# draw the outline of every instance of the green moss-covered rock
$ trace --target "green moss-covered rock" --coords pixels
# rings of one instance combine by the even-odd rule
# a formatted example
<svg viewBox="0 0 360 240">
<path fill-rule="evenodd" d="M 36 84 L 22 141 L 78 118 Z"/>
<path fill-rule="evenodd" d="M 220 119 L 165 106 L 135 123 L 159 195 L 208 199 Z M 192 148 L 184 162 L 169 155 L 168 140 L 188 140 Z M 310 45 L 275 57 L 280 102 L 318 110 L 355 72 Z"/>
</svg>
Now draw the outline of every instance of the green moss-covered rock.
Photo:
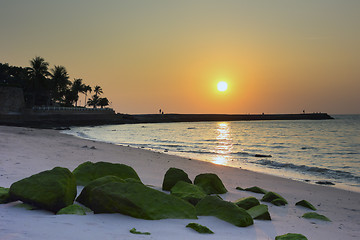
<svg viewBox="0 0 360 240">
<path fill-rule="evenodd" d="M 263 204 L 252 207 L 246 211 L 254 218 L 252 219 L 263 220 L 271 220 L 271 217 L 268 211 L 268 206 Z"/>
<path fill-rule="evenodd" d="M 235 201 L 235 203 L 237 206 L 242 208 L 246 210 L 258 205 L 260 205 L 260 204 L 259 200 L 254 197 L 250 196 L 251 197 L 247 197 L 241 198 Z"/>
<path fill-rule="evenodd" d="M 319 214 L 315 212 L 307 212 L 309 213 L 305 213 L 302 217 L 304 218 L 311 219 L 316 219 L 324 221 L 331 221 L 330 219 L 323 215 Z"/>
<path fill-rule="evenodd" d="M 259 187 L 255 186 L 247 188 L 246 187 L 245 191 L 248 191 L 256 193 L 265 194 L 267 193 L 267 191 Z"/>
<path fill-rule="evenodd" d="M 276 206 L 284 206 L 288 203 L 287 202 L 285 199 L 281 198 L 277 198 L 273 200 L 272 199 L 271 203 Z"/>
<path fill-rule="evenodd" d="M 69 170 L 65 168 L 55 167 L 54 169 L 36 174 L 12 184 L 9 191 L 12 200 L 18 200 L 55 213 L 61 209 L 72 204 L 76 196 L 77 191 L 75 178 Z"/>
<path fill-rule="evenodd" d="M 63 208 L 56 213 L 58 215 L 66 214 L 81 215 L 86 215 L 86 211 L 85 210 L 87 209 L 85 209 L 81 206 L 73 204 L 74 205 L 70 205 L 64 208 Z"/>
<path fill-rule="evenodd" d="M 274 192 L 269 192 L 265 194 L 261 200 L 261 201 L 268 202 L 269 202 L 273 204 L 278 206 L 285 205 L 288 203 L 282 196 Z"/>
<path fill-rule="evenodd" d="M 165 174 L 162 186 L 162 190 L 169 191 L 177 182 L 181 181 L 192 184 L 192 182 L 189 178 L 187 172 L 186 174 L 183 170 L 176 168 L 170 168 Z"/>
<path fill-rule="evenodd" d="M 190 223 L 185 227 L 191 228 L 199 233 L 206 234 L 213 234 L 214 232 L 210 230 L 210 229 L 205 226 L 201 225 L 197 223 Z"/>
<path fill-rule="evenodd" d="M 0 204 L 4 204 L 9 202 L 11 201 L 9 192 L 9 188 L 6 188 L 0 187 Z"/>
<path fill-rule="evenodd" d="M 197 219 L 194 206 L 187 202 L 175 196 L 166 194 L 148 187 L 140 183 L 132 182 L 110 182 L 92 189 L 89 194 L 88 207 L 94 211 L 94 213 L 119 213 L 138 218 L 153 220 L 170 218 L 181 219 Z"/>
<path fill-rule="evenodd" d="M 75 169 L 74 169 L 73 173 L 76 178 L 77 184 L 85 186 L 90 182 L 101 177 L 107 176 L 109 175 L 116 176 L 123 179 L 132 178 L 141 181 L 138 175 L 133 168 L 124 164 L 119 164 L 104 162 L 98 162 L 94 163 L 90 162 L 86 162 L 81 164 Z"/>
<path fill-rule="evenodd" d="M 230 202 L 224 201 L 215 196 L 207 196 L 200 201 L 196 206 L 196 211 L 199 216 L 214 216 L 220 219 L 228 222 L 236 226 L 241 227 L 245 227 L 253 224 L 253 220 L 251 216 L 245 210 Z"/>
<path fill-rule="evenodd" d="M 223 184 L 221 180 L 216 174 L 210 173 L 207 173 L 203 174 L 197 175 L 194 181 L 194 184 L 200 187 L 208 194 L 222 194 L 227 192 L 227 190 Z"/>
<path fill-rule="evenodd" d="M 317 210 L 312 204 L 305 200 L 300 200 L 302 201 L 297 202 L 295 205 L 304 207 L 315 211 Z"/>
<path fill-rule="evenodd" d="M 99 186 L 103 185 L 107 183 L 114 182 L 125 182 L 125 180 L 115 176 L 105 176 L 92 181 L 84 187 L 80 194 L 77 198 L 76 201 L 86 206 L 90 205 L 89 204 L 89 199 L 91 191 L 95 188 Z"/>
<path fill-rule="evenodd" d="M 136 230 L 136 228 L 133 228 L 128 231 L 133 234 L 146 235 L 151 235 L 151 233 L 149 232 L 141 232 Z"/>
<path fill-rule="evenodd" d="M 295 233 L 289 233 L 287 234 L 286 234 L 278 236 L 275 237 L 275 240 L 307 240 L 307 239 L 304 235 Z"/>
<path fill-rule="evenodd" d="M 172 195 L 176 196 L 194 205 L 195 205 L 203 198 L 207 196 L 207 194 L 199 187 L 195 185 L 186 182 L 180 181 L 179 181 L 172 187 L 170 191 Z"/>
</svg>

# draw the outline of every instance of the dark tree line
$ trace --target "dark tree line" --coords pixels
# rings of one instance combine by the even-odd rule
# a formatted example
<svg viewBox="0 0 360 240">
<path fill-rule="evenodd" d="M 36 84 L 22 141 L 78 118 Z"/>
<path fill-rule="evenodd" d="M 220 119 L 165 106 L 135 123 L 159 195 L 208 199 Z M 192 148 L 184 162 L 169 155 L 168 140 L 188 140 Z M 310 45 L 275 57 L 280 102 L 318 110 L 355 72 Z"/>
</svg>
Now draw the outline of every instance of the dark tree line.
<svg viewBox="0 0 360 240">
<path fill-rule="evenodd" d="M 0 63 L 0 86 L 9 86 L 22 88 L 24 93 L 25 102 L 27 107 L 38 106 L 64 106 L 68 107 L 72 106 L 76 106 L 79 99 L 79 93 L 85 94 L 84 108 L 87 105 L 91 106 L 95 108 L 98 106 L 102 107 L 109 105 L 109 100 L 105 97 L 99 97 L 104 92 L 100 86 L 95 86 L 93 90 L 89 85 L 84 84 L 82 79 L 78 78 L 71 81 L 68 72 L 64 66 L 55 66 L 49 70 L 49 63 L 45 61 L 43 57 L 36 57 L 30 60 L 30 67 L 23 68 Z M 87 94 L 92 92 L 92 90 L 94 94 L 87 100 Z"/>
</svg>

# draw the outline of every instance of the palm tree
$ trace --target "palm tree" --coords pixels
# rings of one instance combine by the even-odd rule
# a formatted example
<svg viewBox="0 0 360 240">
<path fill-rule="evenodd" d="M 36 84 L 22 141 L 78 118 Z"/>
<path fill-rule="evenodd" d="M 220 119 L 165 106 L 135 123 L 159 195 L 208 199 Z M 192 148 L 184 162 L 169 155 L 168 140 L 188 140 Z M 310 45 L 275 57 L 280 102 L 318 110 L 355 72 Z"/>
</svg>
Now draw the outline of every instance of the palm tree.
<svg viewBox="0 0 360 240">
<path fill-rule="evenodd" d="M 72 85 L 71 89 L 74 93 L 75 99 L 75 104 L 77 107 L 77 103 L 79 98 L 79 92 L 84 93 L 86 85 L 82 83 L 82 79 L 74 79 L 74 81 Z"/>
<path fill-rule="evenodd" d="M 96 85 L 94 88 L 94 92 L 96 96 L 98 96 L 102 94 L 103 92 L 102 88 L 100 86 Z"/>
<path fill-rule="evenodd" d="M 93 106 L 93 108 L 97 108 L 95 107 L 97 106 L 99 102 L 99 98 L 95 93 L 92 98 L 88 99 L 87 103 L 89 106 Z"/>
<path fill-rule="evenodd" d="M 49 76 L 48 68 L 49 64 L 49 63 L 44 60 L 44 58 L 38 56 L 30 60 L 30 66 L 28 69 L 27 67 L 30 81 L 30 87 L 29 85 L 30 90 L 32 93 L 33 97 L 32 101 L 32 105 L 37 104 L 43 104 L 45 98 L 49 98 L 47 90 L 49 90 L 49 85 L 50 85 L 47 80 L 47 76 Z M 40 98 L 39 102 L 38 98 Z"/>
<path fill-rule="evenodd" d="M 101 106 L 102 109 L 103 107 L 109 105 L 109 101 L 106 97 L 104 98 L 100 98 L 98 102 L 98 105 Z"/>
<path fill-rule="evenodd" d="M 84 92 L 83 92 L 85 95 L 84 107 L 86 107 L 87 102 L 86 101 L 87 96 L 87 92 L 91 93 L 92 92 L 92 88 L 88 85 L 85 85 L 84 90 Z"/>
<path fill-rule="evenodd" d="M 61 66 L 54 66 L 53 70 L 52 68 L 51 70 L 51 74 L 50 74 L 52 81 L 52 97 L 55 102 L 63 103 L 68 87 L 71 83 L 70 79 L 69 81 L 69 76 L 65 67 Z"/>
</svg>

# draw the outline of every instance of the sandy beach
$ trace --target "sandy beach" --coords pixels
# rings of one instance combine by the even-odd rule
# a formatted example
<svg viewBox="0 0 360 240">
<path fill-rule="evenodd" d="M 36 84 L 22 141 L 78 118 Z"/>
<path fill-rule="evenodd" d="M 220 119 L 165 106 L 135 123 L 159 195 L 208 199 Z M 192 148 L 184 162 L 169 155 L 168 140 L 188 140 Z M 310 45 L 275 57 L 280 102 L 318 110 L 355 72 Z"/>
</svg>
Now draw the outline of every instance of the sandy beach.
<svg viewBox="0 0 360 240">
<path fill-rule="evenodd" d="M 240 169 L 227 167 L 152 151 L 85 140 L 62 134 L 55 130 L 45 130 L 15 127 L 0 126 L 0 187 L 7 187 L 19 180 L 42 171 L 58 166 L 67 168 L 72 171 L 80 164 L 87 161 L 97 162 L 102 161 L 127 164 L 135 169 L 144 184 L 151 185 L 156 189 L 160 190 L 165 172 L 171 167 L 183 169 L 192 180 L 200 173 L 216 173 L 222 180 L 229 192 L 221 195 L 226 201 L 234 201 L 245 196 L 253 196 L 260 199 L 263 195 L 254 193 L 236 190 L 238 186 L 245 188 L 255 186 L 279 193 L 290 203 L 286 206 L 280 207 L 268 204 L 272 221 L 255 220 L 254 225 L 244 228 L 237 227 L 214 217 L 200 217 L 196 220 L 182 219 L 148 220 L 142 220 L 119 214 L 92 214 L 84 216 L 70 215 L 55 215 L 50 212 L 39 210 L 27 210 L 16 206 L 18 202 L 0 205 L 0 240 L 35 239 L 275 239 L 275 236 L 290 233 L 300 233 L 313 240 L 320 239 L 360 239 L 360 193 L 343 190 L 331 187 L 309 184 Z M 307 210 L 294 204 L 303 199 L 309 201 L 317 208 L 317 212 L 330 218 L 331 222 L 305 219 L 301 217 Z M 208 235 L 202 235 L 184 226 L 191 222 L 197 222 L 210 228 L 216 234 Z M 134 235 L 129 232 L 133 227 L 142 232 L 150 232 L 152 235 Z M 78 186 L 78 195 L 82 189 Z"/>
</svg>

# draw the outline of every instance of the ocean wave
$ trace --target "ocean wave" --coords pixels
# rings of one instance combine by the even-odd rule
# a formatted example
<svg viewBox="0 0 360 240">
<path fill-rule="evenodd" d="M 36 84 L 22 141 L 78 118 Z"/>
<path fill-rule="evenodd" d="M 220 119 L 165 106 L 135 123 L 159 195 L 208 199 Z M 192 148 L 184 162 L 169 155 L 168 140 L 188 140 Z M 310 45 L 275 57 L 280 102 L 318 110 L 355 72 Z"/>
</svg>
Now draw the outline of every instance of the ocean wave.
<svg viewBox="0 0 360 240">
<path fill-rule="evenodd" d="M 254 161 L 250 161 L 253 163 L 266 166 L 277 169 L 288 169 L 295 170 L 311 174 L 319 175 L 323 175 L 329 178 L 336 179 L 344 179 L 353 180 L 357 182 L 360 182 L 360 177 L 356 176 L 349 172 L 345 171 L 328 169 L 329 168 L 313 167 L 312 167 L 304 165 L 298 165 L 290 163 L 280 163 L 275 161 L 264 159 L 260 159 L 262 160 Z"/>
</svg>

